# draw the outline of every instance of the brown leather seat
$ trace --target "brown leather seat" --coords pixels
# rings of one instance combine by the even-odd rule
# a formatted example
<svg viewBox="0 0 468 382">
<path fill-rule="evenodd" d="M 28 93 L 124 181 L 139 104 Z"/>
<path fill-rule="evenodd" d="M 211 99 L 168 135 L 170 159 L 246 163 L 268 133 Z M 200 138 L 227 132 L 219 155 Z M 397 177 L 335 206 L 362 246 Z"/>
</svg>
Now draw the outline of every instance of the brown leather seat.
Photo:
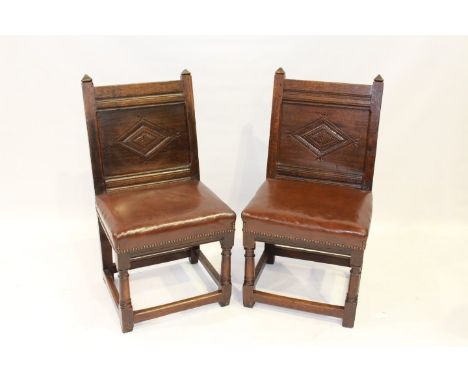
<svg viewBox="0 0 468 382">
<path fill-rule="evenodd" d="M 255 233 L 259 232 L 291 239 L 308 241 L 331 246 L 356 248 L 364 249 L 370 225 L 372 209 L 372 192 L 320 183 L 290 180 L 267 179 L 261 186 L 242 214 L 245 231 Z"/>
<path fill-rule="evenodd" d="M 123 253 L 131 251 L 141 251 L 147 249 L 160 248 L 190 240 L 200 236 L 209 236 L 234 229 L 235 213 L 200 181 L 191 181 L 181 183 L 163 184 L 150 188 L 122 191 L 104 194 L 96 196 L 96 206 L 99 217 L 113 246 Z"/>
</svg>

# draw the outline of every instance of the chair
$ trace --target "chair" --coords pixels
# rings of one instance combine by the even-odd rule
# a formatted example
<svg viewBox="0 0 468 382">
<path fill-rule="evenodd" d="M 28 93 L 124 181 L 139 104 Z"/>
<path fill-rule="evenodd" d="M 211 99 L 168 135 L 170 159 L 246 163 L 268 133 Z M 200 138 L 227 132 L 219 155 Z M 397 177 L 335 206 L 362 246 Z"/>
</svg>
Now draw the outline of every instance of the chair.
<svg viewBox="0 0 468 382">
<path fill-rule="evenodd" d="M 245 276 L 243 288 L 243 302 L 245 307 L 251 307 L 258 302 L 341 318 L 344 327 L 354 326 L 363 256 L 370 225 L 372 208 L 372 186 L 380 109 L 383 90 L 383 79 L 378 75 L 371 86 L 296 80 L 285 79 L 285 72 L 281 68 L 275 73 L 269 149 L 266 179 L 242 213 L 243 225 L 243 241 L 245 249 Z M 278 295 L 256 290 L 255 286 L 266 263 L 274 264 L 276 256 L 340 265 L 351 268 L 348 291 L 344 307 Z M 256 266 L 254 260 L 255 241 L 265 242 L 265 249 Z"/>
<path fill-rule="evenodd" d="M 172 313 L 216 302 L 222 306 L 229 305 L 231 293 L 230 259 L 234 236 L 235 213 L 200 181 L 192 82 L 190 73 L 185 70 L 178 81 L 111 86 L 94 87 L 92 79 L 85 74 L 82 85 L 94 183 L 104 277 L 119 313 L 123 333 L 131 331 L 135 323 Z M 188 257 L 193 265 L 200 261 L 216 284 L 219 289 L 210 293 L 163 305 L 134 311 L 130 297 L 129 270 L 136 268 L 177 260 Z M 219 241 L 222 248 L 221 276 L 200 250 L 200 244 Z M 119 290 L 114 283 L 114 273 L 119 275 Z M 115 251 L 115 264 L 112 258 Z"/>
</svg>

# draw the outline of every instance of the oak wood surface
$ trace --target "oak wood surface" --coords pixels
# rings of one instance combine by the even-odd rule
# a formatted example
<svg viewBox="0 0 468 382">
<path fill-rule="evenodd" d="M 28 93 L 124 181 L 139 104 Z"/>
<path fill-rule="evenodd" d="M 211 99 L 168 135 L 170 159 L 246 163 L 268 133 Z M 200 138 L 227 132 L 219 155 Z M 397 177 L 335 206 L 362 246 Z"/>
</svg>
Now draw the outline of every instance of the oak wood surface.
<svg viewBox="0 0 468 382">
<path fill-rule="evenodd" d="M 275 256 L 285 257 L 290 258 L 317 262 L 337 265 L 344 266 L 350 266 L 350 256 L 321 252 L 314 251 L 302 249 L 281 247 L 279 246 L 271 245 L 268 249 L 268 254 L 271 254 Z"/>
<path fill-rule="evenodd" d="M 342 318 L 343 316 L 343 307 L 341 306 L 333 305 L 311 301 L 278 295 L 256 290 L 254 290 L 255 301 L 258 302 L 289 308 L 300 310 L 312 313 L 321 314 Z"/>
<path fill-rule="evenodd" d="M 193 308 L 202 306 L 208 304 L 214 303 L 219 301 L 221 293 L 221 291 L 217 291 L 209 293 L 162 305 L 134 311 L 134 319 L 135 323 L 155 318 Z"/>
</svg>

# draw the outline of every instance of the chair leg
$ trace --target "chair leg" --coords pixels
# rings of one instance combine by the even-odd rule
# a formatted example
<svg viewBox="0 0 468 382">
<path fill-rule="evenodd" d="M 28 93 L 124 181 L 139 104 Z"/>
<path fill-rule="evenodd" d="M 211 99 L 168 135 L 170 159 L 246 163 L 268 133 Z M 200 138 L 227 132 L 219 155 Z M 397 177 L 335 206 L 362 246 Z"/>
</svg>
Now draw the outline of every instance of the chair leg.
<svg viewBox="0 0 468 382">
<path fill-rule="evenodd" d="M 350 328 L 354 327 L 357 306 L 360 281 L 362 266 L 362 253 L 357 259 L 351 258 L 351 265 L 349 285 L 346 299 L 344 307 L 344 312 L 342 326 Z"/>
<path fill-rule="evenodd" d="M 219 303 L 221 306 L 225 306 L 229 305 L 232 291 L 231 276 L 231 250 L 233 246 L 234 242 L 234 233 L 226 237 L 221 240 L 222 253 L 221 270 L 220 280 L 222 291 L 221 297 Z"/>
<path fill-rule="evenodd" d="M 199 259 L 199 253 L 200 247 L 198 246 L 194 246 L 196 247 L 192 247 L 191 250 L 189 260 L 191 264 L 197 264 Z"/>
<path fill-rule="evenodd" d="M 119 307 L 120 317 L 122 332 L 129 332 L 133 330 L 134 322 L 134 317 L 130 294 L 129 276 L 128 269 L 119 269 Z"/>
<path fill-rule="evenodd" d="M 253 237 L 244 233 L 245 262 L 245 272 L 243 288 L 243 305 L 246 307 L 253 307 L 255 303 L 254 296 L 255 270 L 255 241 Z"/>
<path fill-rule="evenodd" d="M 273 245 L 265 243 L 265 250 L 267 254 L 267 258 L 266 263 L 269 264 L 274 264 L 275 262 L 275 256 L 272 252 Z"/>
<path fill-rule="evenodd" d="M 99 220 L 98 221 L 99 230 L 100 238 L 101 249 L 102 263 L 102 267 L 104 272 L 114 278 L 113 267 L 112 248 L 110 243 L 105 233 Z"/>
</svg>

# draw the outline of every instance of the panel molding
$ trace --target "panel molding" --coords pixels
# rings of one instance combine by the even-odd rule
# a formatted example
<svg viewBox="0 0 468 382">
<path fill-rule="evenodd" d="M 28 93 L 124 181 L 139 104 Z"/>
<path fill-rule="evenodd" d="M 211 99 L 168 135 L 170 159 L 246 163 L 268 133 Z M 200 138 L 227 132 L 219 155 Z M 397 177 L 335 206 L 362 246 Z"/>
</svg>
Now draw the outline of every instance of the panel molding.
<svg viewBox="0 0 468 382">
<path fill-rule="evenodd" d="M 135 153 L 147 160 L 151 158 L 159 152 L 172 141 L 180 136 L 180 134 L 170 134 L 163 128 L 145 118 L 141 118 L 136 124 L 123 134 L 122 134 L 118 140 L 118 144 L 122 147 Z"/>
<path fill-rule="evenodd" d="M 342 183 L 353 184 L 360 186 L 363 177 L 363 173 L 349 170 L 345 171 L 333 170 L 296 166 L 290 165 L 279 162 L 276 167 L 277 173 L 280 176 L 296 178 L 305 178 Z"/>
<path fill-rule="evenodd" d="M 105 177 L 106 188 L 115 190 L 118 189 L 148 185 L 165 181 L 175 180 L 187 178 L 190 178 L 190 164 L 178 167 L 160 170 L 150 171 L 112 176 Z"/>
<path fill-rule="evenodd" d="M 285 91 L 319 92 L 348 95 L 355 96 L 353 95 L 362 96 L 371 96 L 371 86 L 367 85 L 359 84 L 354 84 L 331 82 L 313 81 L 303 80 L 285 79 L 284 86 Z"/>
<path fill-rule="evenodd" d="M 175 81 L 157 82 L 150 83 L 128 84 L 121 85 L 99 86 L 95 87 L 95 96 L 96 100 L 107 98 L 116 98 L 135 97 L 155 95 L 165 94 L 180 93 L 183 91 L 182 85 L 180 79 Z"/>
<path fill-rule="evenodd" d="M 321 117 L 308 123 L 301 128 L 289 134 L 294 140 L 313 153 L 318 160 L 322 160 L 323 157 L 331 153 L 339 150 L 351 144 L 358 145 L 356 139 L 347 134 L 341 129 L 325 117 Z"/>
<path fill-rule="evenodd" d="M 283 102 L 290 103 L 313 103 L 323 105 L 328 105 L 345 106 L 359 108 L 370 108 L 371 98 L 367 95 L 345 94 L 339 93 L 315 91 L 285 90 L 283 96 Z"/>
<path fill-rule="evenodd" d="M 100 110 L 106 109 L 119 108 L 142 106 L 158 106 L 158 104 L 179 103 L 184 103 L 184 97 L 183 93 L 176 93 L 174 94 L 151 95 L 145 96 L 124 97 L 118 98 L 108 98 L 100 99 L 96 100 L 96 108 Z"/>
</svg>

